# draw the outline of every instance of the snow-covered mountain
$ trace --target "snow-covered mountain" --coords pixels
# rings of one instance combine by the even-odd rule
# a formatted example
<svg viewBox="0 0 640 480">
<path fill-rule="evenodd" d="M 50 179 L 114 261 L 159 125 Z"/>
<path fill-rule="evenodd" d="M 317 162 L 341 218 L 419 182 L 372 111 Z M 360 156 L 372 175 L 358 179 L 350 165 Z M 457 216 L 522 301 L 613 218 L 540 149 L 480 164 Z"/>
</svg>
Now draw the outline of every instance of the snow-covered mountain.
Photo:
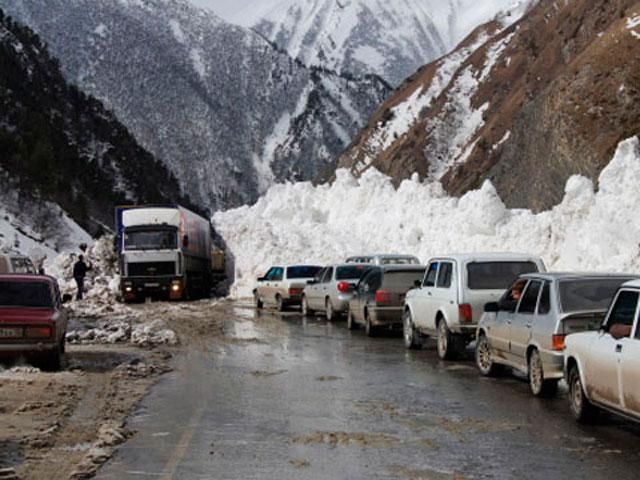
<svg viewBox="0 0 640 480">
<path fill-rule="evenodd" d="M 637 0 L 592 0 L 588 2 L 540 2 L 519 23 L 507 27 L 496 21 L 479 27 L 452 52 L 437 61 L 422 67 L 388 98 L 338 161 L 338 167 L 350 168 L 358 176 L 373 167 L 391 176 L 398 182 L 417 173 L 423 178 L 441 182 L 449 193 L 460 195 L 490 179 L 507 205 L 542 210 L 562 200 L 566 182 L 572 174 L 582 174 L 595 181 L 621 140 L 637 134 L 640 130 L 639 48 L 640 28 L 640 9 Z"/>
<path fill-rule="evenodd" d="M 0 8 L 0 214 L 0 251 L 14 249 L 30 254 L 36 249 L 52 258 L 53 252 L 69 248 L 90 240 L 88 233 L 96 234 L 112 226 L 113 206 L 137 202 L 159 203 L 174 202 L 188 204 L 188 200 L 182 196 L 177 182 L 153 156 L 138 145 L 129 133 L 99 102 L 66 83 L 56 59 L 50 56 L 44 43 L 29 29 L 8 18 Z"/>
<path fill-rule="evenodd" d="M 279 180 L 312 178 L 349 143 L 352 137 L 389 91 L 389 86 L 374 76 L 358 79 L 304 66 L 250 30 L 226 23 L 212 13 L 195 7 L 184 0 L 2 0 L 0 4 L 11 14 L 36 30 L 48 44 L 52 53 L 59 58 L 66 77 L 85 91 L 102 100 L 130 130 L 138 140 L 171 170 L 194 201 L 213 208 L 242 204 L 253 200 L 273 182 Z"/>
<path fill-rule="evenodd" d="M 515 22 L 536 1 L 532 0 L 288 0 L 271 1 L 257 0 L 234 18 L 253 28 L 307 65 L 322 65 L 337 71 L 360 73 L 376 73 L 396 86 L 419 67 L 449 52 L 476 27 L 499 16 L 509 23 Z"/>
</svg>

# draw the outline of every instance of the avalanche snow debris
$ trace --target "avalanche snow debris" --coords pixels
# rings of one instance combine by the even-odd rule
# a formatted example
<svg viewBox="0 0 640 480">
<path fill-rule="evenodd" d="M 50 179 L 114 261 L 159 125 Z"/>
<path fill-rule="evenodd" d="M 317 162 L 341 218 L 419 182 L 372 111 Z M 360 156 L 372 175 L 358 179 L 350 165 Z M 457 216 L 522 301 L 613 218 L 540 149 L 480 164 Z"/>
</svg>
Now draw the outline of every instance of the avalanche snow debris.
<svg viewBox="0 0 640 480">
<path fill-rule="evenodd" d="M 420 183 L 416 176 L 394 189 L 391 179 L 372 169 L 356 180 L 347 170 L 339 170 L 334 184 L 314 186 L 309 182 L 273 186 L 255 205 L 215 214 L 213 220 L 236 261 L 235 280 L 232 292 L 237 297 L 250 296 L 256 278 L 271 265 L 301 262 L 324 264 L 343 260 L 348 255 L 371 252 L 398 252 L 416 254 L 424 263 L 430 256 L 458 251 L 470 252 L 489 251 L 523 251 L 542 256 L 549 269 L 629 271 L 640 271 L 640 225 L 636 220 L 637 207 L 640 203 L 640 141 L 635 137 L 620 143 L 613 159 L 600 175 L 597 193 L 590 179 L 575 175 L 568 180 L 563 201 L 550 210 L 536 214 L 528 210 L 506 208 L 492 184 L 487 180 L 481 188 L 457 198 L 447 196 L 438 182 Z"/>
</svg>

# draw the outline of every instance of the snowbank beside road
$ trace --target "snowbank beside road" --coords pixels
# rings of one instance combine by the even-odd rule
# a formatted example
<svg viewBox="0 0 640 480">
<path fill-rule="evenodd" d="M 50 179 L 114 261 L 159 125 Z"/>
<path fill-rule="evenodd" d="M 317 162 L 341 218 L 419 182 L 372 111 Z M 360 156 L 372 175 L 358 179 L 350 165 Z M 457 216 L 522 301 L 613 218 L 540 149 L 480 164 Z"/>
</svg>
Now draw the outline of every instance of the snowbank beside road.
<svg viewBox="0 0 640 480">
<path fill-rule="evenodd" d="M 345 170 L 338 171 L 336 181 L 331 185 L 312 186 L 309 182 L 274 186 L 254 205 L 217 213 L 212 220 L 235 258 L 235 282 L 231 293 L 238 297 L 249 296 L 256 278 L 272 264 L 300 262 L 320 264 L 339 261 L 352 254 L 378 252 L 413 253 L 425 262 L 432 255 L 456 252 L 495 251 L 521 251 L 541 255 L 550 269 L 640 271 L 640 224 L 637 220 L 637 210 L 640 203 L 640 141 L 635 137 L 621 143 L 613 159 L 600 175 L 597 193 L 590 180 L 580 176 L 572 176 L 566 184 L 564 200 L 551 210 L 536 214 L 528 210 L 506 208 L 490 181 L 460 198 L 448 197 L 438 183 L 421 183 L 416 178 L 405 181 L 396 189 L 389 178 L 376 171 L 368 171 L 358 180 Z"/>
</svg>

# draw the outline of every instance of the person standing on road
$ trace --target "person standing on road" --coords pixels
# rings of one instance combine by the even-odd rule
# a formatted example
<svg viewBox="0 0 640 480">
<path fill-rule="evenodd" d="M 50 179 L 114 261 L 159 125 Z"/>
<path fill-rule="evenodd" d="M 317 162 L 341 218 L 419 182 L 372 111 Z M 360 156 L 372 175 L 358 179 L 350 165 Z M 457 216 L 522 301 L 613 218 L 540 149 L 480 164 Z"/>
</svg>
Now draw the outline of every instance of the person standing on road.
<svg viewBox="0 0 640 480">
<path fill-rule="evenodd" d="M 87 271 L 91 270 L 91 265 L 87 265 L 84 261 L 84 256 L 79 254 L 78 261 L 74 264 L 73 271 L 73 275 L 77 285 L 77 291 L 76 300 L 82 300 L 84 293 L 84 282 Z"/>
</svg>

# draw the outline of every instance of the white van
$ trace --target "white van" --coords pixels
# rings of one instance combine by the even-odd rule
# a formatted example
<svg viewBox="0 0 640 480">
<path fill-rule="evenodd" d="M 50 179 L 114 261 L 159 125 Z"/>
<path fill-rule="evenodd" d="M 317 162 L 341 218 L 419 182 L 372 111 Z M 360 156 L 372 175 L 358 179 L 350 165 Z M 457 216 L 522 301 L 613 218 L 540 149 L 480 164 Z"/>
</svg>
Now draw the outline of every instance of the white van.
<svg viewBox="0 0 640 480">
<path fill-rule="evenodd" d="M 520 274 L 545 271 L 545 266 L 541 258 L 532 255 L 511 253 L 478 253 L 476 254 L 459 254 L 435 257 L 429 260 L 423 281 L 406 295 L 403 319 L 404 340 L 406 348 L 421 348 L 423 336 L 437 336 L 437 354 L 443 359 L 450 359 L 463 352 L 467 344 L 475 339 L 477 325 L 484 311 L 484 305 L 489 302 L 495 302 Z"/>
</svg>

